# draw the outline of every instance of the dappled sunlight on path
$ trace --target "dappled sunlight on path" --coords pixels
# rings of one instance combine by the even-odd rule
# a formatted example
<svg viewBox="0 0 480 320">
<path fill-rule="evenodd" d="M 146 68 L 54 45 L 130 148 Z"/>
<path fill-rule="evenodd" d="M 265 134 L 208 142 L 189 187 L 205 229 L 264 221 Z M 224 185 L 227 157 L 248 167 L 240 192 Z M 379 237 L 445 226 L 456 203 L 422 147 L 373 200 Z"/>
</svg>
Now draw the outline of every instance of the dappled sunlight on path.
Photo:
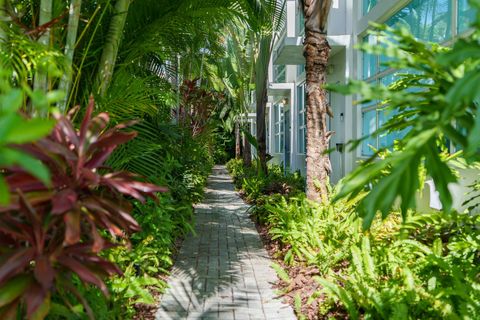
<svg viewBox="0 0 480 320">
<path fill-rule="evenodd" d="M 290 306 L 281 303 L 271 287 L 276 280 L 275 272 L 270 267 L 271 262 L 262 244 L 253 222 L 249 219 L 247 211 L 248 207 L 234 191 L 231 180 L 223 167 L 217 166 L 210 177 L 205 202 L 196 206 L 196 235 L 189 235 L 184 242 L 168 282 L 170 287 L 164 295 L 156 319 L 234 319 L 238 320 L 259 319 L 296 319 Z"/>
</svg>

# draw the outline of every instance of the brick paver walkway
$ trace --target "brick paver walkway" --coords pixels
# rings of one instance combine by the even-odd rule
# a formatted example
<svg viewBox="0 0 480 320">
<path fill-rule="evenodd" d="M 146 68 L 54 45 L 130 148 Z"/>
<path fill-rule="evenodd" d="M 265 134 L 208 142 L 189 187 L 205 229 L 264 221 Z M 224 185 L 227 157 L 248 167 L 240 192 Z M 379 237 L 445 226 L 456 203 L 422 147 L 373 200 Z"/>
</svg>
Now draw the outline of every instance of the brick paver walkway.
<svg viewBox="0 0 480 320">
<path fill-rule="evenodd" d="M 190 234 L 184 242 L 168 282 L 170 287 L 162 298 L 161 306 L 157 314 L 157 319 L 207 319 L 238 320 L 261 319 L 284 320 L 296 319 L 291 307 L 282 303 L 271 287 L 276 280 L 275 272 L 270 267 L 271 262 L 264 248 L 254 225 L 249 218 L 247 211 L 248 207 L 235 192 L 229 176 L 224 167 L 217 166 L 210 177 L 205 200 L 202 204 L 196 206 L 196 236 Z"/>
</svg>

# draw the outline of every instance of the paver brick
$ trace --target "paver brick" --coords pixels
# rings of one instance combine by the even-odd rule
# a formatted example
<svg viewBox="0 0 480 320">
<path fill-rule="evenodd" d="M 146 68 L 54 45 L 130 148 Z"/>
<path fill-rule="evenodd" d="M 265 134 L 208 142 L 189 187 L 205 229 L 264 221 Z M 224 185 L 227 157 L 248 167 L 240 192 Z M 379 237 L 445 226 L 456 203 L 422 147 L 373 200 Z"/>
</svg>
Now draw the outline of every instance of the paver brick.
<svg viewBox="0 0 480 320">
<path fill-rule="evenodd" d="M 164 320 L 177 319 L 213 319 L 238 320 L 261 319 L 290 320 L 296 319 L 291 307 L 280 302 L 271 286 L 276 279 L 275 271 L 270 267 L 271 262 L 253 223 L 248 216 L 248 207 L 234 191 L 230 178 L 223 167 L 217 166 L 209 179 L 204 202 L 196 206 L 196 235 L 188 235 L 180 251 L 168 282 L 169 288 L 163 297 L 156 318 Z"/>
</svg>

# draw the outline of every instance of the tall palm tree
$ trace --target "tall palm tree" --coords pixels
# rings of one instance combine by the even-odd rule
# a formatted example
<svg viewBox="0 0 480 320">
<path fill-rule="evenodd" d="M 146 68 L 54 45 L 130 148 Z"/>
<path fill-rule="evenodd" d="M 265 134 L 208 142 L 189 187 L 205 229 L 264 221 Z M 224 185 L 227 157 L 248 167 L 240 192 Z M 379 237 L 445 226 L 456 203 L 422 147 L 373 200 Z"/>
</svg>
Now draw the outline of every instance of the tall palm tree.
<svg viewBox="0 0 480 320">
<path fill-rule="evenodd" d="M 1 41 L 5 40 L 6 35 L 4 30 L 3 29 L 4 27 L 5 13 L 4 9 L 5 10 L 4 6 L 5 4 L 5 0 L 0 0 L 0 46 L 2 45 Z"/>
<path fill-rule="evenodd" d="M 264 9 L 259 13 L 263 13 L 258 18 L 260 26 L 258 36 L 258 51 L 256 59 L 255 76 L 256 98 L 256 104 L 257 138 L 258 148 L 257 152 L 260 162 L 260 168 L 264 174 L 267 170 L 266 137 L 266 107 L 268 100 L 268 70 L 273 49 L 277 33 L 281 28 L 283 24 L 286 1 L 269 0 L 265 0 L 263 5 Z"/>
<path fill-rule="evenodd" d="M 71 0 L 69 8 L 69 20 L 67 28 L 67 35 L 65 49 L 65 55 L 68 63 L 70 67 L 71 72 L 73 72 L 73 61 L 75 50 L 75 46 L 77 38 L 82 2 L 82 0 Z M 59 89 L 65 91 L 65 97 L 60 106 L 61 111 L 65 112 L 67 108 L 68 99 L 71 86 L 72 78 L 72 73 L 68 72 L 70 73 L 65 74 L 60 82 Z"/>
<path fill-rule="evenodd" d="M 52 20 L 53 0 L 42 0 L 40 3 L 39 26 L 46 24 Z M 39 70 L 41 71 L 37 71 L 34 82 L 34 88 L 38 90 L 47 91 L 48 83 L 48 74 L 43 70 Z M 50 40 L 50 32 L 48 27 L 38 40 L 38 42 L 48 47 Z"/>
<path fill-rule="evenodd" d="M 119 49 L 128 15 L 128 11 L 132 0 L 117 0 L 114 9 L 114 15 L 111 21 L 109 32 L 106 39 L 106 43 L 104 45 L 103 50 L 98 69 L 97 80 L 98 92 L 101 96 L 105 95 L 112 79 Z"/>
<path fill-rule="evenodd" d="M 250 167 L 252 163 L 251 143 L 250 143 L 246 133 L 250 133 L 251 129 L 251 126 L 248 120 L 244 126 L 243 141 L 243 158 L 245 166 Z"/>
<path fill-rule="evenodd" d="M 330 111 L 325 90 L 323 86 L 326 82 L 327 68 L 330 52 L 330 47 L 327 38 L 327 24 L 332 0 L 300 0 L 304 12 L 305 20 L 305 28 L 304 55 L 306 59 L 307 112 L 307 148 L 306 152 L 307 164 L 306 168 L 307 188 L 307 196 L 310 200 L 319 201 L 328 197 L 328 190 L 329 176 L 331 172 L 331 164 L 327 152 L 329 148 L 329 142 L 332 134 L 327 127 L 327 118 L 331 111 Z"/>
</svg>

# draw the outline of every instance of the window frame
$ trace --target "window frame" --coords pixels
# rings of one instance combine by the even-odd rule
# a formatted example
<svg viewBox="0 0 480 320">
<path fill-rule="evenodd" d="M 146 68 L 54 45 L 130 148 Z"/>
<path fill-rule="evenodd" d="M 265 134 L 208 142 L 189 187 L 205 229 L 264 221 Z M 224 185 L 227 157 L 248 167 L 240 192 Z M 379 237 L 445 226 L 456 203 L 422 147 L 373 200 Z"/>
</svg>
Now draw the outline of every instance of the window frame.
<svg viewBox="0 0 480 320">
<path fill-rule="evenodd" d="M 273 116 L 274 120 L 273 126 L 274 136 L 274 146 L 273 150 L 275 154 L 282 154 L 284 151 L 284 138 L 285 134 L 284 129 L 284 107 L 282 103 L 276 103 L 272 106 L 274 107 L 274 112 Z"/>
<path fill-rule="evenodd" d="M 297 154 L 302 155 L 306 155 L 306 129 L 307 131 L 306 122 L 306 86 L 305 82 L 297 85 L 297 141 Z M 304 122 L 300 122 L 302 118 Z"/>
<path fill-rule="evenodd" d="M 381 83 L 381 80 L 390 75 L 392 75 L 400 71 L 389 68 L 382 69 L 382 60 L 380 56 L 375 56 L 374 74 L 369 73 L 373 70 L 369 64 L 368 67 L 368 76 L 365 75 L 366 66 L 365 63 L 368 54 L 361 52 L 360 55 L 360 59 L 361 63 L 359 67 L 360 77 L 363 81 L 370 82 Z M 461 0 L 450 0 L 451 4 L 450 21 L 451 25 L 450 29 L 451 33 L 449 37 L 444 40 L 446 41 L 439 43 L 442 45 L 448 46 L 456 39 L 470 33 L 472 29 L 460 30 L 459 20 L 459 5 Z M 379 102 L 375 102 L 377 103 L 366 106 L 361 106 L 360 115 L 360 124 L 359 128 L 361 132 L 361 138 L 366 137 L 363 131 L 364 125 L 365 113 L 369 112 L 376 109 L 376 129 L 379 129 L 379 113 L 383 111 L 386 108 L 379 106 Z M 413 0 L 412 0 L 388 17 L 383 23 L 389 24 L 389 20 L 393 19 L 396 15 L 407 7 L 412 4 Z M 358 35 L 359 41 L 364 42 L 368 37 L 368 29 Z M 373 154 L 364 154 L 364 145 L 365 141 L 361 144 L 359 153 L 360 157 L 369 157 Z M 381 136 L 375 137 L 376 143 L 375 148 L 380 148 L 380 139 L 387 137 Z M 362 4 L 362 13 L 364 8 L 363 6 L 367 0 L 364 0 Z M 378 42 L 374 37 L 373 42 L 368 41 L 375 44 Z M 376 4 L 377 5 L 382 0 L 378 0 Z M 369 13 L 368 12 L 363 14 L 365 15 Z"/>
</svg>

